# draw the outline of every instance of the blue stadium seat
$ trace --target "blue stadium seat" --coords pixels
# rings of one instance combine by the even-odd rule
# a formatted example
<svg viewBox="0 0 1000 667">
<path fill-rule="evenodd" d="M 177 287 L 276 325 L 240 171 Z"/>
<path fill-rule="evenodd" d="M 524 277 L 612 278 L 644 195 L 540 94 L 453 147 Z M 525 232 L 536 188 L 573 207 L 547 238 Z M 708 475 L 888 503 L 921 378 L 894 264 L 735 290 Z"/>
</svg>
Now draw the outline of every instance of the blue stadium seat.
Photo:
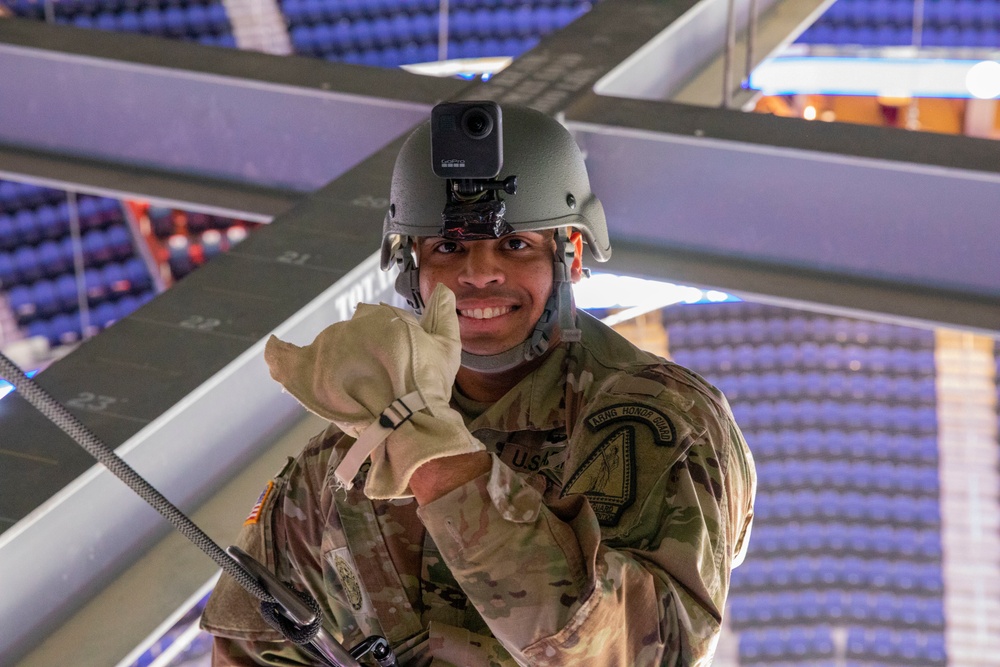
<svg viewBox="0 0 1000 667">
<path fill-rule="evenodd" d="M 53 240 L 58 239 L 65 235 L 69 230 L 69 219 L 68 206 L 65 202 L 57 205 L 45 205 L 38 208 L 35 212 L 38 226 L 41 233 L 44 238 Z"/>
<path fill-rule="evenodd" d="M 131 10 L 127 9 L 119 15 L 119 26 L 122 31 L 132 33 L 137 33 L 141 32 L 142 26 L 139 16 Z"/>
<path fill-rule="evenodd" d="M 232 29 L 226 11 L 225 6 L 220 3 L 209 4 L 206 8 L 207 16 L 207 28 L 216 33 L 227 33 Z"/>
<path fill-rule="evenodd" d="M 316 24 L 312 29 L 312 34 L 313 50 L 316 54 L 321 56 L 334 50 L 335 38 L 334 32 L 331 26 L 325 23 Z M 193 216 L 188 215 L 188 229 L 192 232 L 196 232 L 200 230 L 191 228 L 191 220 Z"/>
<path fill-rule="evenodd" d="M 924 593 L 939 593 L 943 591 L 943 575 L 940 564 L 931 562 L 933 563 L 922 563 L 916 568 L 917 578 L 917 588 Z M 923 610 L 924 622 L 929 622 L 927 610 Z"/>
<path fill-rule="evenodd" d="M 477 27 L 475 21 L 474 15 L 471 11 L 463 10 L 457 10 L 450 14 L 448 22 L 448 34 L 449 40 L 464 41 L 472 37 L 477 36 Z"/>
<path fill-rule="evenodd" d="M 139 24 L 142 28 L 143 32 L 155 35 L 163 34 L 163 16 L 158 8 L 148 6 L 139 13 Z M 81 207 L 85 200 L 80 200 Z"/>
<path fill-rule="evenodd" d="M 42 279 L 36 282 L 30 288 L 30 298 L 35 305 L 36 309 L 36 315 L 42 317 L 49 317 L 60 311 L 60 305 L 55 288 L 51 281 Z"/>
<path fill-rule="evenodd" d="M 187 30 L 187 22 L 184 10 L 180 7 L 176 6 L 170 6 L 165 9 L 163 13 L 163 28 L 166 35 L 172 37 L 180 37 L 186 34 Z"/>
<path fill-rule="evenodd" d="M 109 12 L 101 11 L 94 18 L 94 28 L 107 31 L 116 31 L 120 29 L 120 23 L 116 14 Z"/>
<path fill-rule="evenodd" d="M 6 289 L 19 281 L 19 276 L 12 254 L 0 250 L 0 288 Z"/>
<path fill-rule="evenodd" d="M 55 279 L 54 284 L 57 298 L 59 302 L 61 310 L 71 310 L 78 307 L 79 300 L 76 280 L 74 274 L 65 274 Z"/>
<path fill-rule="evenodd" d="M 191 4 L 183 10 L 187 34 L 200 36 L 211 32 L 211 19 L 207 8 L 198 4 Z"/>
<path fill-rule="evenodd" d="M 133 253 L 133 239 L 127 227 L 123 224 L 115 224 L 105 229 L 106 241 L 113 257 L 120 260 L 130 257 Z"/>
<path fill-rule="evenodd" d="M 918 598 L 917 607 L 920 614 L 920 624 L 926 627 L 933 628 L 943 628 L 945 624 L 944 605 L 943 600 L 939 593 L 943 590 L 939 588 L 931 592 L 938 593 L 938 595 Z"/>
<path fill-rule="evenodd" d="M 304 55 L 313 55 L 317 50 L 317 45 L 314 30 L 310 25 L 298 25 L 290 30 L 289 34 L 293 47 L 297 53 Z M 173 231 L 172 223 L 169 231 Z"/>
<path fill-rule="evenodd" d="M 90 317 L 91 323 L 95 325 L 101 329 L 105 329 L 116 321 L 118 313 L 115 303 L 111 301 L 105 301 L 94 308 L 90 310 Z"/>
<path fill-rule="evenodd" d="M 368 4 L 367 0 L 341 0 L 340 6 L 340 10 L 342 14 L 353 19 L 364 17 L 369 15 Z"/>
<path fill-rule="evenodd" d="M 755 630 L 749 630 L 739 634 L 739 657 L 742 664 L 753 664 L 758 662 L 763 658 L 765 645 L 764 638 L 760 632 Z"/>
<path fill-rule="evenodd" d="M 48 320 L 39 318 L 32 321 L 27 325 L 27 333 L 29 337 L 41 336 L 47 339 L 50 345 L 53 343 L 53 339 Z"/>
<path fill-rule="evenodd" d="M 0 211 L 12 211 L 19 207 L 18 198 L 18 187 L 17 183 L 10 181 L 0 180 Z"/>
<path fill-rule="evenodd" d="M 33 282 L 39 279 L 43 276 L 43 270 L 37 253 L 33 247 L 29 246 L 23 246 L 16 249 L 13 253 L 13 263 L 18 275 L 20 282 L 28 283 Z"/>
<path fill-rule="evenodd" d="M 124 267 L 120 264 L 112 262 L 102 267 L 101 272 L 102 281 L 106 287 L 110 296 L 119 296 L 128 293 L 131 289 L 131 284 L 125 274 Z"/>
<path fill-rule="evenodd" d="M 835 557 L 829 554 L 825 554 L 810 562 L 814 570 L 814 577 L 819 586 L 830 587 L 840 585 L 845 582 L 845 573 L 846 565 L 844 559 Z"/>
<path fill-rule="evenodd" d="M 52 318 L 49 323 L 51 334 L 50 342 L 56 345 L 64 344 L 72 344 L 78 342 L 82 336 L 82 331 L 78 313 L 69 314 L 63 313 Z"/>
<path fill-rule="evenodd" d="M 89 265 L 97 263 L 102 264 L 113 259 L 114 255 L 108 241 L 107 235 L 101 229 L 92 229 L 83 235 L 81 241 L 84 258 L 85 262 Z"/>
<path fill-rule="evenodd" d="M 125 318 L 137 309 L 139 305 L 139 301 L 133 294 L 122 298 L 114 302 L 116 315 L 116 320 L 120 320 Z"/>
<path fill-rule="evenodd" d="M 95 304 L 105 299 L 109 296 L 109 290 L 103 279 L 102 270 L 95 268 L 90 268 L 85 270 L 84 275 L 84 281 L 86 293 L 88 300 L 91 304 Z"/>
<path fill-rule="evenodd" d="M 284 0 L 280 4 L 280 9 L 286 20 L 290 26 L 294 26 L 307 20 L 305 9 L 305 4 L 299 0 Z"/>
<path fill-rule="evenodd" d="M 28 244 L 33 245 L 38 243 L 42 238 L 42 231 L 39 225 L 33 209 L 22 209 L 13 216 L 13 224 L 18 244 Z"/>
<path fill-rule="evenodd" d="M 21 324 L 29 321 L 37 316 L 37 308 L 32 296 L 31 287 L 24 285 L 17 285 L 7 291 L 7 299 L 9 307 Z"/>
<path fill-rule="evenodd" d="M 16 230 L 13 217 L 6 215 L 0 215 L 0 250 L 7 249 L 14 249 L 18 244 L 18 234 Z"/>
</svg>

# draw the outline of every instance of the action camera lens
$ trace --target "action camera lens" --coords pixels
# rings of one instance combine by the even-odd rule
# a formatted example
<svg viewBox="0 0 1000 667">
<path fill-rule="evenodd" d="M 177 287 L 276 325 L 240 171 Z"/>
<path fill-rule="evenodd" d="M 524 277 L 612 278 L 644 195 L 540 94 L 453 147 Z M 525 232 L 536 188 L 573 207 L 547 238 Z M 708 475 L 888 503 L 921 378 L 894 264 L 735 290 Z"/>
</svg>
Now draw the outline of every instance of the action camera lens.
<svg viewBox="0 0 1000 667">
<path fill-rule="evenodd" d="M 473 108 L 468 110 L 463 114 L 461 123 L 464 131 L 470 138 L 477 139 L 481 139 L 489 136 L 493 129 L 493 118 L 481 108 Z"/>
</svg>

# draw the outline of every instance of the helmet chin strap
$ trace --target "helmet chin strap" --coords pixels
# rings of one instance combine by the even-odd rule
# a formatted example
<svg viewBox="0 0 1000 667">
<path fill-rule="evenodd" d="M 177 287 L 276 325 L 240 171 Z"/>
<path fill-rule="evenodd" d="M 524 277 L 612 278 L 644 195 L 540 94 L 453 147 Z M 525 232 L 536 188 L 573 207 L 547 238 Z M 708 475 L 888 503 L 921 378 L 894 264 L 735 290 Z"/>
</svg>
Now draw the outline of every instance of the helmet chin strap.
<svg viewBox="0 0 1000 667">
<path fill-rule="evenodd" d="M 551 346 L 557 330 L 561 341 L 575 342 L 580 340 L 580 331 L 576 327 L 571 272 L 575 251 L 574 245 L 569 242 L 565 228 L 556 229 L 555 238 L 556 246 L 553 264 L 553 287 L 542 314 L 529 337 L 515 347 L 493 355 L 477 355 L 462 350 L 462 366 L 482 373 L 496 373 L 505 372 L 545 354 Z M 396 291 L 405 297 L 418 316 L 424 306 L 419 287 L 419 270 L 408 244 L 401 247 L 400 272 L 396 281 Z"/>
</svg>

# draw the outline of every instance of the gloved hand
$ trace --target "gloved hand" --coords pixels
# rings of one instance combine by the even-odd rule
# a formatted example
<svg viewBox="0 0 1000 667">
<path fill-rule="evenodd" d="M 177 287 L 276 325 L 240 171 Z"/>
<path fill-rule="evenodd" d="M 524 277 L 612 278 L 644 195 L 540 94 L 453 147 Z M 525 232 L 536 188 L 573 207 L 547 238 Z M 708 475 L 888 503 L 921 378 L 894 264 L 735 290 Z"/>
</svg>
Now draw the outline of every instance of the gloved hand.
<svg viewBox="0 0 1000 667">
<path fill-rule="evenodd" d="M 460 414 L 449 406 L 453 385 L 461 360 L 461 345 L 454 293 L 439 283 L 429 300 L 420 322 L 409 312 L 386 305 L 360 304 L 351 320 L 330 325 L 309 345 L 301 348 L 272 336 L 266 344 L 265 357 L 272 377 L 309 410 L 337 425 L 345 433 L 357 439 L 335 472 L 338 481 L 349 489 L 360 466 L 370 454 L 371 462 L 364 493 L 372 499 L 410 497 L 409 480 L 415 469 L 431 459 L 484 450 L 484 446 L 469 433 Z"/>
</svg>

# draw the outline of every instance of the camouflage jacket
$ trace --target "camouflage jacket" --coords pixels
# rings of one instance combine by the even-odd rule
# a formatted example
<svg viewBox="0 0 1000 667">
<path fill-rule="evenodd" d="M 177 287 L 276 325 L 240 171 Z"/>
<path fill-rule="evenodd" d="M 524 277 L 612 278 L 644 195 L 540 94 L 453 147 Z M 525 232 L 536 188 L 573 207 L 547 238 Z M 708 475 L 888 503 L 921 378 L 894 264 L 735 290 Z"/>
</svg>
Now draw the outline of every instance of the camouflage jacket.
<svg viewBox="0 0 1000 667">
<path fill-rule="evenodd" d="M 371 501 L 362 494 L 364 467 L 351 492 L 337 488 L 332 471 L 353 441 L 332 427 L 318 436 L 270 482 L 244 528 L 238 543 L 287 581 L 310 592 L 319 601 L 332 634 L 349 648 L 373 633 L 387 637 L 404 665 L 600 665 L 708 665 L 712 660 L 733 566 L 742 559 L 749 537 L 756 480 L 752 458 L 723 395 L 692 372 L 638 349 L 590 316 L 580 314 L 581 342 L 558 346 L 543 364 L 494 405 L 475 404 L 456 394 L 454 404 L 465 416 L 469 430 L 493 452 L 493 470 L 419 509 L 414 500 Z M 202 625 L 216 636 L 215 665 L 270 665 L 315 664 L 262 621 L 252 598 L 225 576 L 214 591 Z"/>
</svg>

